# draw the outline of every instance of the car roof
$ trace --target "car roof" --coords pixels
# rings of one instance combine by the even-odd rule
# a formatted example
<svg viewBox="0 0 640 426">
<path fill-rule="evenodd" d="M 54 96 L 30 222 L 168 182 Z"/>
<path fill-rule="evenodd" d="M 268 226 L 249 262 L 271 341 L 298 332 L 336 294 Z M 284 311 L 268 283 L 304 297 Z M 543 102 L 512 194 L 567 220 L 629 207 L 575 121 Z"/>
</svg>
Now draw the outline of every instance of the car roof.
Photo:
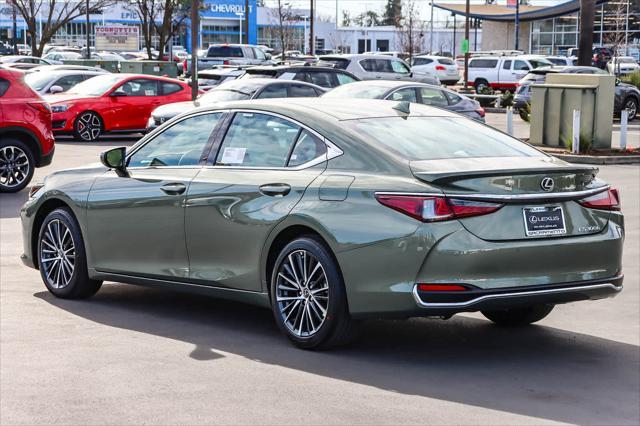
<svg viewBox="0 0 640 426">
<path fill-rule="evenodd" d="M 442 87 L 431 85 L 429 84 L 411 81 L 377 80 L 363 80 L 350 83 L 348 85 L 366 86 L 373 87 L 380 87 L 392 89 L 404 87 L 432 87 L 444 90 L 447 90 Z"/>
<path fill-rule="evenodd" d="M 284 80 L 268 78 L 253 78 L 249 79 L 238 79 L 226 81 L 211 90 L 230 90 L 250 87 L 253 91 L 269 85 L 277 84 L 284 85 L 302 85 L 319 89 L 322 89 L 323 92 L 327 90 L 316 85 L 301 81 L 293 80 Z"/>
<path fill-rule="evenodd" d="M 245 70 L 250 73 L 257 71 L 269 71 L 274 70 L 278 71 L 285 70 L 290 70 L 305 71 L 314 70 L 331 71 L 347 73 L 346 71 L 333 68 L 329 66 L 321 66 L 305 65 L 302 64 L 298 65 L 276 65 L 270 66 L 266 65 L 262 66 L 254 66 Z"/>
<path fill-rule="evenodd" d="M 387 55 L 373 54 L 341 54 L 337 55 L 324 55 L 320 57 L 320 60 L 326 60 L 347 59 L 354 60 L 365 59 L 369 59 L 396 60 L 402 60 L 402 59 L 395 57 Z"/>
<path fill-rule="evenodd" d="M 318 98 L 302 98 L 287 98 L 286 103 L 279 99 L 267 99 L 244 101 L 225 102 L 212 106 L 199 108 L 198 110 L 240 109 L 260 110 L 288 116 L 294 119 L 298 119 L 310 125 L 322 125 L 318 120 L 325 122 L 399 116 L 400 112 L 392 108 L 400 102 L 371 99 L 350 99 Z M 410 104 L 410 116 L 431 117 L 458 117 L 459 115 L 442 109 L 419 104 Z"/>
</svg>

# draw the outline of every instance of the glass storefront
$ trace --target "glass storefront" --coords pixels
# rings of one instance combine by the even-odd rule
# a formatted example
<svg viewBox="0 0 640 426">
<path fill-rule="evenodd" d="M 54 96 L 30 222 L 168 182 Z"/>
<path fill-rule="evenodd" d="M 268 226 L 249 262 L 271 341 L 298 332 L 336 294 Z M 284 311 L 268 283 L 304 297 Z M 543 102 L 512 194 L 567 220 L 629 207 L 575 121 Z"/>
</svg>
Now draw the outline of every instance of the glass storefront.
<svg viewBox="0 0 640 426">
<path fill-rule="evenodd" d="M 618 55 L 628 55 L 640 60 L 640 0 L 613 0 L 596 7 L 594 27 L 594 45 L 601 46 L 609 46 L 618 49 Z M 577 47 L 578 33 L 578 13 L 561 17 L 531 22 L 530 52 L 534 54 L 555 55 L 566 55 L 568 49 Z M 628 13 L 629 19 L 625 19 Z"/>
</svg>

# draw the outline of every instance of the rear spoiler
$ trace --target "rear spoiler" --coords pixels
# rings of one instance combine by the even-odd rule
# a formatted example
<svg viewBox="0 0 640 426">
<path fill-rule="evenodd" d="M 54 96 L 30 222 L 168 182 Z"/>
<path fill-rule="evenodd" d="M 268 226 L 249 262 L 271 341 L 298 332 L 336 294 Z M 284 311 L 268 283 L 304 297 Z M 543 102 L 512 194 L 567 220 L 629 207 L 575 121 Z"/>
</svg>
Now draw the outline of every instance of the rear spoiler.
<svg viewBox="0 0 640 426">
<path fill-rule="evenodd" d="M 586 166 L 572 166 L 563 167 L 555 167 L 551 168 L 547 167 L 518 168 L 514 169 L 488 170 L 462 170 L 440 171 L 433 172 L 425 171 L 413 171 L 413 174 L 420 179 L 430 183 L 444 183 L 454 181 L 463 178 L 476 178 L 496 176 L 514 176 L 541 173 L 564 173 L 568 174 L 575 173 L 590 173 L 594 178 L 600 170 L 596 167 Z"/>
</svg>

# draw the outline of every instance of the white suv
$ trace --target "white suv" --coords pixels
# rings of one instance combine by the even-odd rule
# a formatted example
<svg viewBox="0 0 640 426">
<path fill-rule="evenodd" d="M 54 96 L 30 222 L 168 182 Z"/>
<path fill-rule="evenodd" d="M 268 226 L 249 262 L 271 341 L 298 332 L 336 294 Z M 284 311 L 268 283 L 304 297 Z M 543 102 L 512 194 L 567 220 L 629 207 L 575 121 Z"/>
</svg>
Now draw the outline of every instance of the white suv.
<svg viewBox="0 0 640 426">
<path fill-rule="evenodd" d="M 474 86 L 477 92 L 486 87 L 501 90 L 515 90 L 518 81 L 524 77 L 531 69 L 554 65 L 542 56 L 526 55 L 519 56 L 482 56 L 474 57 L 469 60 L 468 79 L 470 84 Z"/>
<path fill-rule="evenodd" d="M 346 54 L 342 55 L 329 55 L 320 57 L 321 64 L 332 64 L 335 68 L 345 70 L 353 74 L 362 80 L 403 80 L 420 82 L 435 85 L 440 85 L 439 79 L 428 71 L 424 72 L 413 72 L 405 61 L 390 56 L 375 54 L 377 55 L 365 54 Z"/>
<path fill-rule="evenodd" d="M 440 56 L 426 55 L 420 55 L 413 58 L 411 70 L 417 73 L 422 73 L 427 72 L 438 77 L 441 82 L 446 85 L 455 85 L 460 79 L 460 75 L 458 65 L 450 58 Z"/>
</svg>

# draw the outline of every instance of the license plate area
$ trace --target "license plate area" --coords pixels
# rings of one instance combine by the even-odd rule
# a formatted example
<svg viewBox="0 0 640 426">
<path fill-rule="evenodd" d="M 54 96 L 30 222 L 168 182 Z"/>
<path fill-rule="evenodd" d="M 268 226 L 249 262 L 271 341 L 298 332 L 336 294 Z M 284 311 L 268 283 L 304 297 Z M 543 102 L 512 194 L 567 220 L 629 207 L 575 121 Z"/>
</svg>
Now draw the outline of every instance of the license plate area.
<svg viewBox="0 0 640 426">
<path fill-rule="evenodd" d="M 566 228 L 563 210 L 561 206 L 540 206 L 538 207 L 527 207 L 523 208 L 525 231 L 527 237 L 552 236 L 557 236 L 566 234 Z"/>
</svg>

